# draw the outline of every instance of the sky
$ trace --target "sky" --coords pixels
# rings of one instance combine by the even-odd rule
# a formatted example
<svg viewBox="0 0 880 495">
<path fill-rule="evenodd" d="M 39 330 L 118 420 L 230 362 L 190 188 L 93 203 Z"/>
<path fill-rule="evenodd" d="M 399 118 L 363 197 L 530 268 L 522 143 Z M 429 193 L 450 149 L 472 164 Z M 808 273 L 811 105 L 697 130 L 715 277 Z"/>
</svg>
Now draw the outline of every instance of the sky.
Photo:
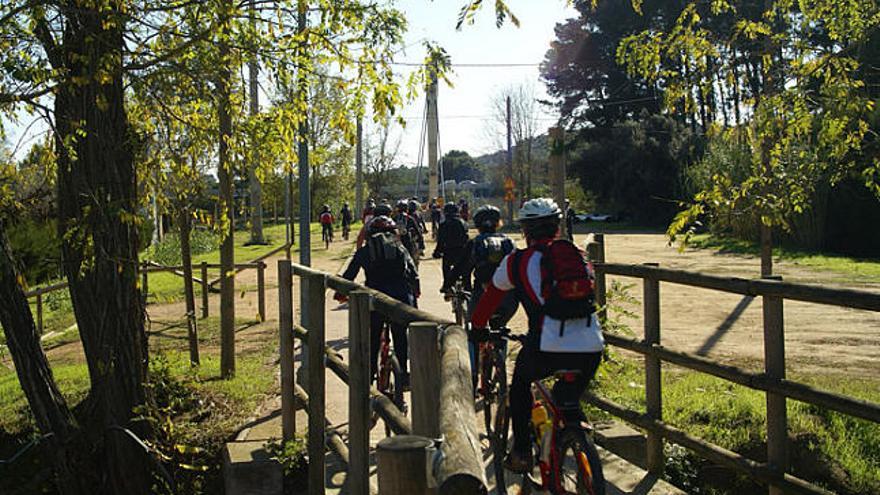
<svg viewBox="0 0 880 495">
<path fill-rule="evenodd" d="M 503 139 L 503 134 L 492 139 L 487 132 L 492 123 L 490 103 L 493 96 L 506 87 L 529 83 L 534 89 L 538 98 L 546 98 L 545 86 L 540 82 L 538 66 L 554 38 L 554 25 L 578 14 L 565 0 L 507 0 L 508 5 L 521 22 L 519 28 L 509 22 L 497 29 L 494 17 L 494 2 L 485 2 L 473 25 L 465 25 L 459 32 L 455 28 L 459 12 L 466 0 L 398 0 L 394 5 L 404 12 L 409 22 L 409 29 L 404 42 L 405 48 L 394 60 L 399 63 L 421 63 L 426 55 L 423 42 L 429 40 L 445 49 L 452 60 L 453 72 L 449 75 L 453 88 L 441 83 L 438 99 L 440 146 L 441 154 L 454 149 L 466 151 L 474 156 L 495 151 Z M 392 138 L 400 138 L 398 162 L 411 167 L 419 162 L 419 146 L 424 116 L 424 95 L 400 111 L 407 123 L 406 128 L 393 131 Z M 25 114 L 16 122 L 7 122 L 7 144 L 16 150 L 16 157 L 22 158 L 32 144 L 48 130 L 43 122 L 30 126 L 35 117 Z M 557 119 L 548 109 L 540 118 L 539 127 L 550 127 Z M 407 76 L 414 68 L 395 65 L 403 86 Z M 492 67 L 472 67 L 473 64 L 496 66 Z"/>
<path fill-rule="evenodd" d="M 496 150 L 496 143 L 487 136 L 486 128 L 492 123 L 490 102 L 493 96 L 506 87 L 530 82 L 539 98 L 547 98 L 544 86 L 540 81 L 538 67 L 554 37 L 554 25 L 578 14 L 563 0 L 508 0 L 508 5 L 521 22 L 518 28 L 509 22 L 497 29 L 494 17 L 494 2 L 486 2 L 473 25 L 464 25 L 460 31 L 455 30 L 458 14 L 465 0 L 400 0 L 396 6 L 404 11 L 409 23 L 409 31 L 405 39 L 406 50 L 396 58 L 395 62 L 421 62 L 426 54 L 422 40 L 430 40 L 443 47 L 450 56 L 454 71 L 450 78 L 454 88 L 441 84 L 438 97 L 439 130 L 441 154 L 453 149 L 463 150 L 475 156 Z M 425 99 L 421 97 L 403 109 L 402 114 L 408 123 L 402 132 L 399 159 L 408 165 L 417 163 Z M 548 110 L 539 121 L 539 127 L 550 127 L 557 118 Z M 467 67 L 454 64 L 527 64 L 523 66 L 503 67 Z M 401 68 L 400 72 L 405 75 L 409 70 Z"/>
</svg>

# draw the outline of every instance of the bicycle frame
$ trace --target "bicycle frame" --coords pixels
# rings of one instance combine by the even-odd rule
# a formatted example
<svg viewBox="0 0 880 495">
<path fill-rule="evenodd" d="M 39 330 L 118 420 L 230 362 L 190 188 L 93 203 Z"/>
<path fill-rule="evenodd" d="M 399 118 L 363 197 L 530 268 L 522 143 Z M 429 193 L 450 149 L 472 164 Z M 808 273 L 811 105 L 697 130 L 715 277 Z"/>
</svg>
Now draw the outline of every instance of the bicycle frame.
<svg viewBox="0 0 880 495">
<path fill-rule="evenodd" d="M 387 323 L 384 323 L 380 335 L 380 350 L 378 367 L 377 372 L 377 389 L 381 392 L 387 394 L 387 390 L 391 373 L 392 372 L 389 328 Z"/>
</svg>

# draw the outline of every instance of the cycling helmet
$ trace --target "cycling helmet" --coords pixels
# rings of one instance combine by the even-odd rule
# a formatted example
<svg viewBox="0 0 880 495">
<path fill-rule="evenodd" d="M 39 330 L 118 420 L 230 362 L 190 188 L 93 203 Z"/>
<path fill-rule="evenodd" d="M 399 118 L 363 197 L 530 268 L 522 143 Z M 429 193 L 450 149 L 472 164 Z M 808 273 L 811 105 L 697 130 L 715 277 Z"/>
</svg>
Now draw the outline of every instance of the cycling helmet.
<svg viewBox="0 0 880 495">
<path fill-rule="evenodd" d="M 396 209 L 405 212 L 408 210 L 409 206 L 407 201 L 405 200 L 399 200 L 396 204 Z"/>
<path fill-rule="evenodd" d="M 443 210 L 444 214 L 448 216 L 454 216 L 459 214 L 460 210 L 458 205 L 454 203 L 448 203 L 444 205 Z"/>
<path fill-rule="evenodd" d="M 366 207 L 368 208 L 372 208 L 376 206 L 375 200 L 373 198 L 369 198 L 366 202 Z"/>
<path fill-rule="evenodd" d="M 408 205 L 408 209 L 409 213 L 415 213 L 419 208 L 419 204 L 417 200 L 414 199 L 409 201 Z"/>
<path fill-rule="evenodd" d="M 478 208 L 474 213 L 473 220 L 475 227 L 480 228 L 492 228 L 500 222 L 501 217 L 501 213 L 499 209 L 491 205 L 485 205 Z"/>
<path fill-rule="evenodd" d="M 373 215 L 377 217 L 382 216 L 390 217 L 392 213 L 391 207 L 387 204 L 383 203 L 376 206 L 373 210 Z"/>
<path fill-rule="evenodd" d="M 322 211 L 326 212 L 329 211 L 330 211 L 330 206 L 326 204 L 325 203 L 322 207 Z"/>
<path fill-rule="evenodd" d="M 537 198 L 525 202 L 519 211 L 517 221 L 521 222 L 529 222 L 542 219 L 554 218 L 558 219 L 562 212 L 554 200 L 547 198 Z"/>
<path fill-rule="evenodd" d="M 385 215 L 377 215 L 367 224 L 367 231 L 369 235 L 371 235 L 382 232 L 391 232 L 396 231 L 397 227 L 393 219 Z"/>
</svg>

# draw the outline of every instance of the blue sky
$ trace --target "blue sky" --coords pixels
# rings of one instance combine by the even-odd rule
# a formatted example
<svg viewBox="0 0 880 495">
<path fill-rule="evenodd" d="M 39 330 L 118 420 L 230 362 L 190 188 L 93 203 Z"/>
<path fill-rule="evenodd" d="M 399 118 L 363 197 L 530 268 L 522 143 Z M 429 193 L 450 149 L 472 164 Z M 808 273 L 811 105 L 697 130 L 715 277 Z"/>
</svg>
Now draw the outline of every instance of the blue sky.
<svg viewBox="0 0 880 495">
<path fill-rule="evenodd" d="M 563 0 L 508 0 L 508 4 L 520 20 L 520 28 L 508 23 L 499 29 L 494 22 L 494 2 L 486 2 L 474 25 L 465 25 L 460 32 L 455 29 L 458 13 L 465 0 L 399 0 L 394 4 L 405 13 L 409 22 L 409 30 L 405 38 L 406 49 L 397 56 L 396 62 L 421 62 L 425 55 L 423 40 L 429 40 L 445 48 L 453 64 L 527 64 L 513 67 L 455 67 L 451 79 L 453 87 L 442 85 L 439 91 L 440 143 L 442 153 L 456 148 L 477 155 L 495 150 L 496 143 L 488 138 L 486 130 L 491 122 L 490 99 L 503 88 L 524 83 L 532 83 L 539 98 L 546 96 L 537 66 L 542 60 L 554 36 L 554 25 L 578 14 Z M 424 104 L 422 97 L 400 111 L 407 121 L 407 128 L 394 131 L 401 141 L 398 158 L 403 164 L 411 165 L 417 162 Z M 7 122 L 7 144 L 11 147 L 20 145 L 17 155 L 22 157 L 37 136 L 46 131 L 46 126 L 39 122 L 22 135 L 34 117 L 24 114 L 18 122 Z M 552 113 L 541 116 L 540 125 L 549 127 L 556 118 Z M 397 70 L 404 79 L 412 69 L 398 66 Z"/>
<path fill-rule="evenodd" d="M 490 103 L 491 97 L 505 87 L 525 83 L 532 83 L 539 97 L 547 97 L 540 79 L 537 64 L 541 62 L 554 36 L 554 25 L 578 14 L 563 0 L 508 0 L 508 4 L 520 21 L 520 28 L 508 23 L 497 29 L 494 20 L 494 2 L 488 2 L 477 17 L 475 24 L 464 26 L 460 32 L 455 30 L 458 13 L 465 0 L 401 0 L 396 5 L 405 12 L 409 22 L 409 31 L 406 37 L 407 48 L 397 60 L 419 62 L 425 57 L 421 41 L 428 38 L 446 49 L 453 64 L 536 64 L 531 66 L 478 68 L 474 67 L 456 67 L 451 78 L 454 87 L 441 86 L 439 92 L 440 142 L 442 153 L 456 148 L 477 155 L 494 150 L 494 143 L 487 138 L 486 127 L 492 123 L 487 117 L 491 114 Z M 400 158 L 405 162 L 414 163 L 417 159 L 424 102 L 422 98 L 403 109 L 402 115 L 407 118 L 407 128 L 402 131 Z M 556 116 L 548 113 L 542 116 L 540 124 L 549 128 Z"/>
</svg>

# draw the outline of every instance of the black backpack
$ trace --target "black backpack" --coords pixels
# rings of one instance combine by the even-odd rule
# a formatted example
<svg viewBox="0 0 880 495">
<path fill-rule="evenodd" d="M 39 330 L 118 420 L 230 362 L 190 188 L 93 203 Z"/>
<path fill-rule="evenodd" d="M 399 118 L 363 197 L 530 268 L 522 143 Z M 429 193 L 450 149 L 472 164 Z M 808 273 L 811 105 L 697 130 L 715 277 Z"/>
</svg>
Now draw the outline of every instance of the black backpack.
<svg viewBox="0 0 880 495">
<path fill-rule="evenodd" d="M 461 218 L 457 217 L 448 218 L 444 223 L 449 225 L 444 229 L 446 232 L 446 249 L 457 249 L 462 248 L 466 245 L 468 240 L 467 225 Z"/>
<path fill-rule="evenodd" d="M 367 269 L 367 276 L 372 280 L 385 280 L 402 279 L 405 274 L 405 257 L 395 233 L 391 232 L 380 232 L 374 234 L 368 238 L 366 245 L 368 250 L 370 263 Z"/>
<path fill-rule="evenodd" d="M 509 238 L 502 234 L 496 233 L 489 234 L 480 234 L 474 239 L 472 257 L 475 269 L 474 275 L 478 283 L 484 283 L 490 281 L 498 266 L 506 255 L 514 251 L 515 247 L 513 243 Z"/>
</svg>

